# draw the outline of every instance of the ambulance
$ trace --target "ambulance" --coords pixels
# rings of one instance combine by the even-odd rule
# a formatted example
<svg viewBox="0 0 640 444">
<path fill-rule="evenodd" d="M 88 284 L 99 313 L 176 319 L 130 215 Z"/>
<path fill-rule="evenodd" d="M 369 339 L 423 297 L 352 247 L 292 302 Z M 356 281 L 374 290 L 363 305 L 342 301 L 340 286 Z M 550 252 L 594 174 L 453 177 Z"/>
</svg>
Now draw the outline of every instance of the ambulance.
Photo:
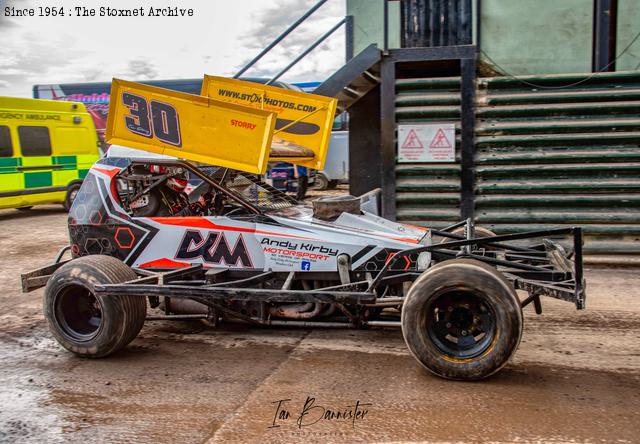
<svg viewBox="0 0 640 444">
<path fill-rule="evenodd" d="M 61 203 L 68 210 L 84 178 L 91 167 L 100 157 L 100 147 L 93 120 L 83 104 L 74 102 L 41 100 L 9 97 L 0 97 L 0 208 L 29 209 L 35 205 Z"/>
</svg>

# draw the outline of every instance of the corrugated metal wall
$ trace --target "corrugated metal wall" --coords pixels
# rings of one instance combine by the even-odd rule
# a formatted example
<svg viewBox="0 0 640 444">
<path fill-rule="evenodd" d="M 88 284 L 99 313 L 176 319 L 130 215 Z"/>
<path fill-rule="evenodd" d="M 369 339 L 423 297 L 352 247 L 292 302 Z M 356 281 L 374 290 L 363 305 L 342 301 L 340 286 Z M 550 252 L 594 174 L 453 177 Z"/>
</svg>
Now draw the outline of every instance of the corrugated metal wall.
<svg viewBox="0 0 640 444">
<path fill-rule="evenodd" d="M 398 164 L 396 168 L 397 219 L 408 223 L 434 227 L 446 226 L 459 220 L 460 194 L 460 141 L 459 137 L 460 125 L 460 77 L 454 78 L 435 78 L 396 80 L 396 119 L 398 123 L 425 122 L 450 122 L 456 124 L 456 163 L 448 164 L 443 163 L 433 164 Z"/>
<path fill-rule="evenodd" d="M 586 254 L 640 254 L 640 72 L 596 74 L 589 81 L 567 88 L 563 86 L 584 79 L 586 75 L 528 76 L 516 80 L 502 77 L 478 79 L 476 118 L 475 183 L 475 210 L 476 222 L 497 232 L 514 232 L 568 225 L 584 226 L 587 235 Z M 459 218 L 459 164 L 403 164 L 397 166 L 397 219 L 409 223 L 437 227 Z M 456 121 L 459 117 L 459 78 L 400 80 L 397 85 L 397 123 L 416 121 L 429 122 Z M 547 89 L 524 85 L 522 81 L 551 88 Z"/>
<path fill-rule="evenodd" d="M 585 253 L 640 253 L 640 111 L 640 72 L 597 74 L 587 81 L 568 88 L 563 86 L 585 79 L 584 75 L 535 76 L 519 77 L 520 81 L 507 78 L 486 78 L 478 80 L 476 119 L 476 222 L 498 232 L 515 232 L 564 225 L 580 225 L 588 235 Z M 522 81 L 547 87 L 541 88 L 525 85 Z"/>
</svg>

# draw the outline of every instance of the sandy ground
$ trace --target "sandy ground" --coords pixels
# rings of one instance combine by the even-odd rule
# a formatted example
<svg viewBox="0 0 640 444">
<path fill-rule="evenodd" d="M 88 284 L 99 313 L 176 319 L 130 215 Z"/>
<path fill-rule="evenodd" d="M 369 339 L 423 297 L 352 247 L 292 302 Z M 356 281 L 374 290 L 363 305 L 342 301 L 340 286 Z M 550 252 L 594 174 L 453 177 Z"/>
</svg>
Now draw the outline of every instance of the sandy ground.
<svg viewBox="0 0 640 444">
<path fill-rule="evenodd" d="M 399 331 L 260 329 L 229 325 L 213 331 L 195 323 L 148 322 L 139 335 L 124 352 L 104 360 L 79 359 L 61 349 L 49 334 L 41 312 L 42 290 L 24 295 L 19 290 L 19 273 L 48 263 L 66 240 L 66 215 L 54 205 L 25 212 L 0 210 L 0 441 L 5 442 L 253 442 L 404 442 L 638 442 L 640 434 L 640 281 L 637 269 L 588 269 L 588 310 L 577 312 L 570 304 L 546 300 L 542 317 L 527 308 L 523 341 L 513 361 L 498 375 L 479 383 L 446 382 L 425 372 L 408 353 Z M 365 417 L 349 422 L 314 421 L 321 411 L 353 409 L 356 404 Z M 280 400 L 280 411 L 289 412 L 274 422 Z M 306 401 L 311 409 L 299 420 Z"/>
</svg>

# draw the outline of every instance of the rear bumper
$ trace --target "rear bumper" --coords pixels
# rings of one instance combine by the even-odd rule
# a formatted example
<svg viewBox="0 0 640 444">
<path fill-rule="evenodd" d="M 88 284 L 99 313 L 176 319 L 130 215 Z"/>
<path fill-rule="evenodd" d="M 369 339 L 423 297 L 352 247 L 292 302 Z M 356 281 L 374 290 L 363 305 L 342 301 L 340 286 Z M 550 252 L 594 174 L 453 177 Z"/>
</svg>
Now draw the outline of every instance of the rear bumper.
<svg viewBox="0 0 640 444">
<path fill-rule="evenodd" d="M 395 261 L 402 260 L 405 256 L 429 251 L 435 261 L 444 261 L 461 257 L 475 259 L 493 266 L 511 282 L 515 288 L 527 291 L 531 297 L 547 296 L 574 303 L 577 309 L 584 309 L 586 300 L 582 247 L 583 243 L 582 228 L 572 227 L 487 237 L 468 238 L 444 231 L 432 230 L 434 235 L 443 236 L 453 240 L 443 243 L 404 250 L 398 253 L 386 264 L 384 269 L 377 275 L 368 290 L 372 291 L 392 268 Z M 547 239 L 553 236 L 571 236 L 573 251 L 569 253 L 557 243 Z M 512 241 L 529 240 L 529 245 L 523 246 Z"/>
</svg>

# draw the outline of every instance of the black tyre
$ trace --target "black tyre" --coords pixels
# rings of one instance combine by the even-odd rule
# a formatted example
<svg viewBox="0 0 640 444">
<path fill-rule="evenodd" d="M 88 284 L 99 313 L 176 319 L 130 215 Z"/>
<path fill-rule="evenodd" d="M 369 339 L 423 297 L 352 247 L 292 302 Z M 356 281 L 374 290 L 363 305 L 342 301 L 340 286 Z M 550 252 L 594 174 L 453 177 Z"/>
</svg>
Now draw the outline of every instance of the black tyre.
<svg viewBox="0 0 640 444">
<path fill-rule="evenodd" d="M 313 188 L 315 190 L 324 190 L 328 189 L 329 185 L 329 180 L 322 174 L 316 174 L 314 183 Z"/>
<path fill-rule="evenodd" d="M 330 180 L 328 184 L 328 189 L 334 189 L 338 187 L 339 181 L 337 180 Z"/>
<path fill-rule="evenodd" d="M 143 325 L 146 317 L 146 299 L 134 296 L 96 296 L 93 291 L 96 284 L 114 284 L 136 279 L 136 274 L 120 260 L 109 256 L 91 255 L 75 259 L 59 268 L 49 280 L 44 293 L 44 313 L 49 325 L 50 330 L 56 339 L 63 347 L 79 356 L 97 358 L 107 356 L 123 348 L 136 337 Z"/>
<path fill-rule="evenodd" d="M 68 212 L 70 209 L 77 194 L 80 189 L 81 185 L 80 183 L 72 183 L 67 189 L 65 200 L 63 204 L 64 209 Z"/>
<path fill-rule="evenodd" d="M 517 348 L 522 334 L 522 313 L 519 300 L 511 283 L 489 265 L 473 259 L 456 259 L 443 262 L 426 271 L 415 281 L 406 298 L 401 315 L 403 336 L 412 354 L 427 369 L 437 375 L 448 379 L 465 380 L 478 380 L 494 374 L 506 364 Z"/>
</svg>

